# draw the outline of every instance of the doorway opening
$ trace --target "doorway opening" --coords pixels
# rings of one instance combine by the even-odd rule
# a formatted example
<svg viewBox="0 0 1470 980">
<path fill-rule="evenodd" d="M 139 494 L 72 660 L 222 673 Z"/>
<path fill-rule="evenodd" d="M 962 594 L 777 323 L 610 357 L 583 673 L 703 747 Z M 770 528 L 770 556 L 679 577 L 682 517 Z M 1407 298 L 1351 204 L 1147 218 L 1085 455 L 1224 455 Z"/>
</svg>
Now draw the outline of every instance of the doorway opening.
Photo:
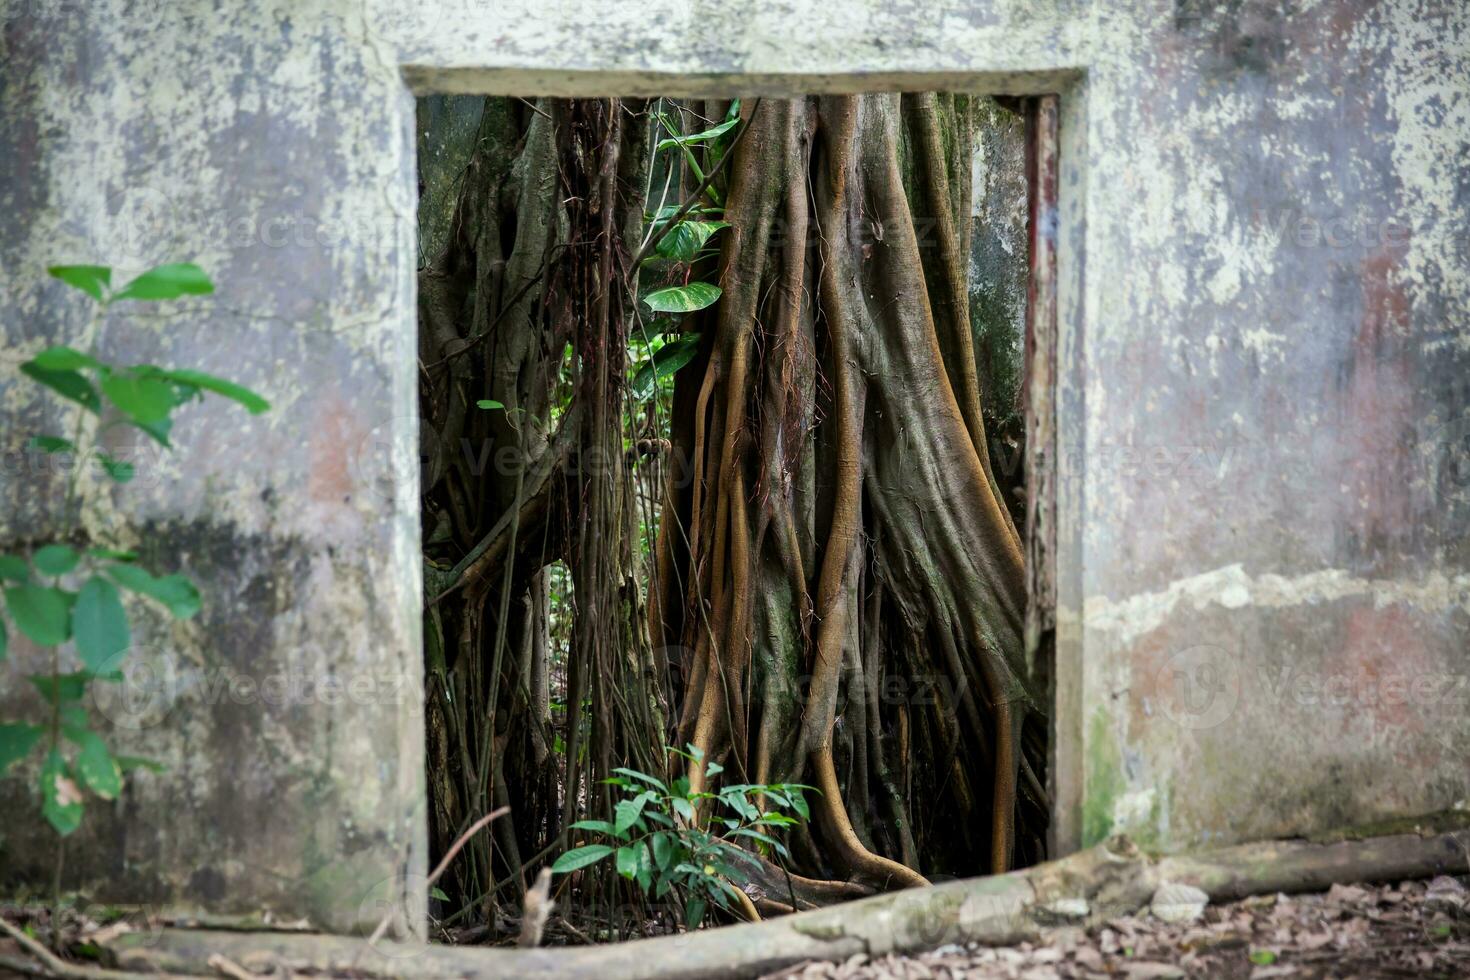
<svg viewBox="0 0 1470 980">
<path fill-rule="evenodd" d="M 419 100 L 419 335 L 425 597 L 426 712 L 431 859 L 437 862 L 483 814 L 510 809 L 467 843 L 431 898 L 432 939 L 511 943 L 528 927 L 546 944 L 608 941 L 795 911 L 896 887 L 1029 865 L 1047 857 L 1054 542 L 1055 98 L 995 99 L 955 92 L 815 99 L 637 100 L 445 96 Z M 549 889 L 559 914 L 536 923 Z"/>
</svg>

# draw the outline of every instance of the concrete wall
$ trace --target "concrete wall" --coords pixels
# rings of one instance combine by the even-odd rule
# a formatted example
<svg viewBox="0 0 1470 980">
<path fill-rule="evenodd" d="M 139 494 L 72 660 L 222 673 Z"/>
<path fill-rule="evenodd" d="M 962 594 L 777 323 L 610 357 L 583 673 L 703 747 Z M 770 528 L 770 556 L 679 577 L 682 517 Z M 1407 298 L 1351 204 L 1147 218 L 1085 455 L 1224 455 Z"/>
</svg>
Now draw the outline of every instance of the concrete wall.
<svg viewBox="0 0 1470 980">
<path fill-rule="evenodd" d="M 137 776 L 111 813 L 94 806 L 67 880 L 105 898 L 138 898 L 232 916 L 261 913 L 341 928 L 379 916 L 378 898 L 416 889 L 423 862 L 413 318 L 415 196 L 411 84 L 418 92 L 697 94 L 955 87 L 1062 94 L 1059 682 L 1058 839 L 1068 845 L 1125 829 L 1164 849 L 1440 810 L 1470 797 L 1465 679 L 1470 670 L 1470 313 L 1470 11 L 1457 1 L 1275 3 L 829 0 L 818 4 L 439 0 L 403 10 L 379 0 L 300 0 L 247 5 L 201 0 L 6 0 L 0 10 L 0 294 L 6 307 L 0 405 L 7 454 L 44 420 L 13 368 L 38 347 L 82 332 L 81 306 L 42 273 L 48 262 L 106 259 L 130 268 L 191 257 L 217 276 L 220 294 L 164 315 L 114 315 L 102 329 L 105 352 L 226 373 L 266 391 L 277 408 L 253 422 L 209 403 L 182 418 L 179 453 L 140 466 L 139 486 L 87 494 L 88 529 L 146 543 L 206 586 L 202 618 L 174 627 L 144 611 L 144 711 L 104 706 L 127 750 L 164 759 L 167 773 Z M 1 491 L 4 539 L 53 533 L 58 480 L 9 455 Z M 44 878 L 50 853 L 18 816 L 29 790 L 15 778 L 0 783 L 7 880 Z M 347 697 L 221 693 L 218 678 L 382 679 Z M 5 717 L 37 711 L 19 680 L 29 656 L 19 649 L 3 667 Z M 1344 677 L 1349 697 L 1303 690 Z"/>
</svg>

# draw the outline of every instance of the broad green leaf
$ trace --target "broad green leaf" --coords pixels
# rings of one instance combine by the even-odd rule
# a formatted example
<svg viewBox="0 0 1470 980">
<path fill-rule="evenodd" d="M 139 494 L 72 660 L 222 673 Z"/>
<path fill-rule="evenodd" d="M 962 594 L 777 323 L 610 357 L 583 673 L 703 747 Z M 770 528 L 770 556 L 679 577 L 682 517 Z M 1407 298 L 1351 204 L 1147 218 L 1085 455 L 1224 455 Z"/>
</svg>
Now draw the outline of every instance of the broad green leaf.
<svg viewBox="0 0 1470 980">
<path fill-rule="evenodd" d="M 4 773 L 10 766 L 27 756 L 45 731 L 39 726 L 12 723 L 0 725 L 0 774 Z"/>
<path fill-rule="evenodd" d="M 659 242 L 656 248 L 658 254 L 676 261 L 686 263 L 692 262 L 711 236 L 720 229 L 729 227 L 728 223 L 721 221 L 711 222 L 682 220 L 669 231 Z"/>
<path fill-rule="evenodd" d="M 160 266 L 146 272 L 134 279 L 112 297 L 112 301 L 128 300 L 164 300 L 173 299 L 186 295 L 204 295 L 214 292 L 213 283 L 200 267 L 191 263 L 179 263 Z"/>
<path fill-rule="evenodd" d="M 28 679 L 40 692 L 48 704 L 81 700 L 86 693 L 86 685 L 91 675 L 84 673 L 72 673 L 59 675 L 43 674 L 28 675 Z"/>
<path fill-rule="evenodd" d="M 0 555 L 0 578 L 20 582 L 27 581 L 30 577 L 30 570 L 26 561 L 18 556 L 6 555 Z"/>
<path fill-rule="evenodd" d="M 65 345 L 51 347 L 41 352 L 29 362 L 43 369 L 51 371 L 76 371 L 86 368 L 94 369 L 103 366 L 92 357 Z"/>
<path fill-rule="evenodd" d="M 691 930 L 698 928 L 704 917 L 707 903 L 701 898 L 691 898 L 686 906 L 686 926 Z"/>
<path fill-rule="evenodd" d="M 270 403 L 257 393 L 239 384 L 199 371 L 184 369 L 176 369 L 158 372 L 161 376 L 181 384 L 208 391 L 238 402 L 252 414 L 260 414 L 270 409 Z"/>
<path fill-rule="evenodd" d="M 50 276 L 87 293 L 99 301 L 104 299 L 105 290 L 110 288 L 111 276 L 111 267 L 90 265 L 50 266 L 47 271 Z"/>
<path fill-rule="evenodd" d="M 73 632 L 78 654 L 89 670 L 98 671 L 108 664 L 115 655 L 127 649 L 130 643 L 129 624 L 116 587 L 101 576 L 93 576 L 82 586 L 72 613 Z"/>
<path fill-rule="evenodd" d="M 65 732 L 66 737 L 81 748 L 75 767 L 81 782 L 96 795 L 106 800 L 115 799 L 122 788 L 121 769 L 100 736 L 86 729 L 68 728 Z"/>
<path fill-rule="evenodd" d="M 660 871 L 669 867 L 675 856 L 677 848 L 676 840 L 673 834 L 667 833 L 658 833 L 651 838 L 651 846 L 654 863 Z"/>
<path fill-rule="evenodd" d="M 70 440 L 59 437 L 39 435 L 31 438 L 28 447 L 48 453 L 53 453 L 74 450 L 74 445 Z"/>
<path fill-rule="evenodd" d="M 636 399 L 645 399 L 653 393 L 657 381 L 672 375 L 688 364 L 697 356 L 700 340 L 700 334 L 686 334 L 664 345 L 639 367 L 630 386 L 631 396 Z"/>
<path fill-rule="evenodd" d="M 51 576 L 59 576 L 71 571 L 79 562 L 79 555 L 70 547 L 63 545 L 46 545 L 33 553 L 32 562 L 38 571 Z"/>
<path fill-rule="evenodd" d="M 665 138 L 657 144 L 657 150 L 661 151 L 670 147 L 701 143 L 716 138 L 733 128 L 739 122 L 738 117 L 726 120 L 712 128 L 691 134 Z"/>
<path fill-rule="evenodd" d="M 694 812 L 692 804 L 686 799 L 676 797 L 671 801 L 674 809 L 686 822 L 692 824 L 694 820 Z"/>
<path fill-rule="evenodd" d="M 112 374 L 102 379 L 102 391 L 117 408 L 136 422 L 144 424 L 156 423 L 168 418 L 175 405 L 175 391 L 169 383 L 159 378 L 132 374 Z"/>
<path fill-rule="evenodd" d="M 599 820 L 585 820 L 578 821 L 570 825 L 568 829 L 577 829 L 593 831 L 611 835 L 616 833 L 613 824 L 607 821 Z"/>
<path fill-rule="evenodd" d="M 597 844 L 592 844 L 570 850 L 559 857 L 552 867 L 553 873 L 566 873 L 577 870 L 597 862 L 613 852 L 613 848 L 605 845 Z"/>
<path fill-rule="evenodd" d="M 5 589 L 6 606 L 16 627 L 36 644 L 43 646 L 53 646 L 65 642 L 68 636 L 68 601 L 60 589 L 33 584 L 23 584 Z"/>
<path fill-rule="evenodd" d="M 176 619 L 189 619 L 200 611 L 200 597 L 198 591 L 188 579 L 178 573 L 156 578 L 145 570 L 132 565 L 120 564 L 109 566 L 106 570 L 110 577 L 125 588 L 153 598 L 163 603 Z"/>
<path fill-rule="evenodd" d="M 53 748 L 48 754 L 40 772 L 40 785 L 43 804 L 42 811 L 45 818 L 61 836 L 66 836 L 75 831 L 80 824 L 83 811 L 81 791 L 67 773 L 64 759 L 58 749 Z"/>
<path fill-rule="evenodd" d="M 688 313 L 712 306 L 719 298 L 722 292 L 721 288 L 715 284 L 703 282 L 692 282 L 686 285 L 668 287 L 653 292 L 646 296 L 643 301 L 654 312 Z"/>
<path fill-rule="evenodd" d="M 706 777 L 711 778 L 724 771 L 724 767 L 718 763 L 710 762 L 706 768 Z"/>
<path fill-rule="evenodd" d="M 1277 958 L 1277 954 L 1271 950 L 1263 949 L 1260 949 L 1250 952 L 1248 959 L 1254 964 L 1261 966 L 1268 966 L 1276 962 Z"/>
<path fill-rule="evenodd" d="M 665 783 L 655 777 L 624 767 L 615 767 L 612 771 L 619 774 L 648 783 L 663 792 L 667 793 L 668 789 Z"/>
<path fill-rule="evenodd" d="M 490 399 L 483 399 L 476 402 L 477 407 L 486 410 L 491 410 L 504 409 L 505 407 L 503 403 L 499 401 Z"/>
<path fill-rule="evenodd" d="M 134 426 L 148 435 L 156 442 L 166 448 L 172 448 L 169 438 L 172 425 L 172 418 L 166 418 L 157 422 L 149 423 L 134 421 Z"/>
<path fill-rule="evenodd" d="M 615 833 L 621 835 L 635 825 L 645 805 L 653 798 L 654 794 L 650 791 L 629 799 L 620 800 L 615 807 L 615 818 L 614 823 Z"/>
<path fill-rule="evenodd" d="M 446 902 L 450 901 L 448 894 L 437 886 L 430 889 L 430 897 L 435 900 Z"/>
<path fill-rule="evenodd" d="M 135 467 L 130 463 L 116 459 L 105 453 L 99 453 L 98 458 L 105 471 L 116 483 L 128 483 L 135 474 Z"/>
<path fill-rule="evenodd" d="M 68 399 L 78 403 L 95 413 L 100 412 L 101 400 L 96 388 L 88 379 L 74 370 L 60 371 L 47 370 L 27 361 L 20 369 L 23 373 Z"/>
<path fill-rule="evenodd" d="M 615 861 L 617 872 L 622 876 L 629 879 L 633 878 L 637 873 L 639 868 L 639 856 L 642 849 L 640 846 L 624 846 L 617 849 Z"/>
</svg>

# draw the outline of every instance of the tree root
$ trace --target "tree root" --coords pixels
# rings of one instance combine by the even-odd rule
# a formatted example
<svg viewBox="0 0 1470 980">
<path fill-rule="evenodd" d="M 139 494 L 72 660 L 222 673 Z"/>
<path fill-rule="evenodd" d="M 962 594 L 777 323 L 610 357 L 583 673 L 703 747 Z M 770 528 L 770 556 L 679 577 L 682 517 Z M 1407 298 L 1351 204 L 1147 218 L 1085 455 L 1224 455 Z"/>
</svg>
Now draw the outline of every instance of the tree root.
<svg viewBox="0 0 1470 980">
<path fill-rule="evenodd" d="M 632 976 L 652 980 L 751 976 L 810 960 L 840 961 L 860 952 L 871 956 L 922 950 L 957 942 L 1005 945 L 1037 940 L 1051 926 L 1092 924 L 1140 910 L 1163 881 L 1194 885 L 1220 901 L 1250 894 L 1318 890 L 1333 884 L 1365 880 L 1394 880 L 1470 870 L 1470 830 L 1424 836 L 1409 834 L 1327 844 L 1286 841 L 1247 844 L 1199 854 L 1152 859 L 1121 837 L 1066 858 L 1009 874 L 950 882 L 928 889 L 892 892 L 843 905 L 749 924 L 602 947 L 524 950 L 428 946 L 386 942 L 370 948 L 363 940 L 345 937 L 168 930 L 161 935 L 120 937 L 106 947 L 122 968 L 203 974 L 210 956 L 221 954 L 245 968 L 261 972 L 279 965 L 298 972 L 340 973 L 354 968 L 360 975 L 408 978 L 536 975 L 551 978 L 603 980 Z"/>
</svg>

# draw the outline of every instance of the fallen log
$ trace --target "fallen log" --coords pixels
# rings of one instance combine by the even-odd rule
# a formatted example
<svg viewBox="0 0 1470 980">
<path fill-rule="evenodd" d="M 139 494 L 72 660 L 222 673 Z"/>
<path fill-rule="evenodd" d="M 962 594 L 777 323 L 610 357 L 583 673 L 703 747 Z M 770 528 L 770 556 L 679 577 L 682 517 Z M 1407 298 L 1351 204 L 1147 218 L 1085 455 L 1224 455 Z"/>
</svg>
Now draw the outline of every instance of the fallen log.
<svg viewBox="0 0 1470 980">
<path fill-rule="evenodd" d="M 364 940 L 344 936 L 180 930 L 119 937 L 106 950 L 119 968 L 137 971 L 208 974 L 210 956 L 219 955 L 255 974 L 276 970 L 400 978 L 537 976 L 573 980 L 727 978 L 755 976 L 808 960 L 840 961 L 860 952 L 873 956 L 930 949 L 949 943 L 1004 945 L 1037 940 L 1049 926 L 1090 924 L 1140 910 L 1164 881 L 1198 887 L 1216 901 L 1232 900 L 1249 894 L 1321 890 L 1335 883 L 1414 878 L 1470 871 L 1470 829 L 1425 835 L 1407 834 L 1326 844 L 1297 841 L 1251 843 L 1192 855 L 1150 858 L 1121 837 L 1062 859 L 1004 875 L 955 881 L 923 889 L 910 889 L 755 923 L 603 946 L 550 949 L 474 948 Z"/>
</svg>

